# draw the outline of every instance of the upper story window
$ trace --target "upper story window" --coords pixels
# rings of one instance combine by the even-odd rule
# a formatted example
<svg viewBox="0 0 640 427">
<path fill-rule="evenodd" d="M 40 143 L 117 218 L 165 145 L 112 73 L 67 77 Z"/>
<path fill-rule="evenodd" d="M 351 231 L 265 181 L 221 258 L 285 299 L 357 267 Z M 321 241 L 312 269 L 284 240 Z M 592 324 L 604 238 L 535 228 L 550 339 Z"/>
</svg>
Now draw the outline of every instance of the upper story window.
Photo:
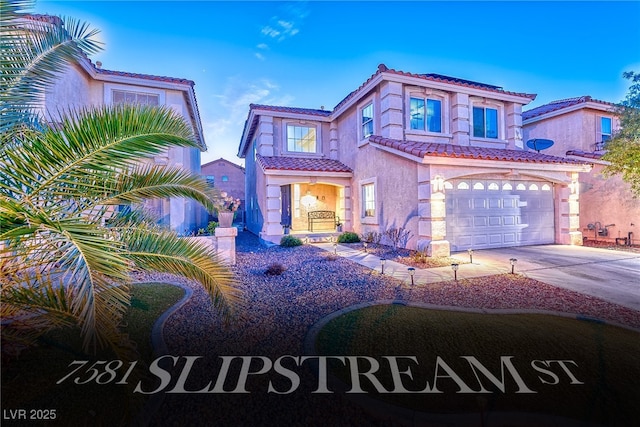
<svg viewBox="0 0 640 427">
<path fill-rule="evenodd" d="M 113 104 L 133 104 L 155 106 L 159 106 L 159 96 L 156 94 L 147 93 L 114 89 L 112 92 L 112 100 Z"/>
<path fill-rule="evenodd" d="M 373 107 L 373 103 L 371 102 L 364 107 L 361 111 L 361 119 L 362 139 L 366 138 L 373 135 L 374 129 L 373 116 L 374 112 Z"/>
<path fill-rule="evenodd" d="M 442 104 L 440 100 L 427 98 L 410 97 L 410 128 L 416 130 L 424 130 L 438 133 L 442 132 Z"/>
<path fill-rule="evenodd" d="M 221 179 L 222 182 L 227 182 L 229 181 L 229 177 L 225 175 L 223 175 Z"/>
<path fill-rule="evenodd" d="M 287 150 L 291 152 L 317 153 L 316 128 L 312 127 L 298 125 L 287 125 Z"/>
<path fill-rule="evenodd" d="M 473 106 L 473 136 L 481 138 L 489 138 L 498 139 L 498 110 L 493 108 L 479 107 Z"/>
<path fill-rule="evenodd" d="M 607 117 L 601 117 L 600 120 L 601 138 L 599 142 L 606 142 L 610 140 L 612 136 L 612 122 L 611 118 Z"/>
<path fill-rule="evenodd" d="M 215 184 L 215 176 L 211 175 L 207 175 L 206 178 L 207 183 L 211 186 L 213 187 Z"/>
</svg>

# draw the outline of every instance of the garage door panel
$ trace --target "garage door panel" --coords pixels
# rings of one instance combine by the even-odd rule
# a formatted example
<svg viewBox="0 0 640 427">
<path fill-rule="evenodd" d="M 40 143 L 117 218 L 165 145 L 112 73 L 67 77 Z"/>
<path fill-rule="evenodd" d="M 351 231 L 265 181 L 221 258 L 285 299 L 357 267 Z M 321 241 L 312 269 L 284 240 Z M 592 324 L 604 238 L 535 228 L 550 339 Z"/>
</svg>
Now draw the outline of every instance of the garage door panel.
<svg viewBox="0 0 640 427">
<path fill-rule="evenodd" d="M 549 243 L 553 243 L 555 235 L 554 228 L 554 203 L 552 191 L 542 191 L 543 187 L 550 188 L 550 184 L 540 181 L 512 181 L 504 180 L 488 189 L 492 181 L 474 180 L 473 189 L 458 190 L 457 186 L 461 180 L 457 180 L 452 183 L 454 188 L 446 191 L 447 207 L 447 238 L 450 242 L 452 250 L 456 251 L 471 248 L 477 249 Z"/>
</svg>

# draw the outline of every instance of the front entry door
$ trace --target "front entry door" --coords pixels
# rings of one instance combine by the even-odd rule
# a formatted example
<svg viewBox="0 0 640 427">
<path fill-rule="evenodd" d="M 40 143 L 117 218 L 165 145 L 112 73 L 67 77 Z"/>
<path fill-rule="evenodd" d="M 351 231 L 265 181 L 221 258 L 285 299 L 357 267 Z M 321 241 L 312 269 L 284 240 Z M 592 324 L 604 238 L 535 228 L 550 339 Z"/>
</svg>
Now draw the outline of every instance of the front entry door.
<svg viewBox="0 0 640 427">
<path fill-rule="evenodd" d="M 281 187 L 281 225 L 287 225 L 291 226 L 291 185 L 285 185 Z"/>
</svg>

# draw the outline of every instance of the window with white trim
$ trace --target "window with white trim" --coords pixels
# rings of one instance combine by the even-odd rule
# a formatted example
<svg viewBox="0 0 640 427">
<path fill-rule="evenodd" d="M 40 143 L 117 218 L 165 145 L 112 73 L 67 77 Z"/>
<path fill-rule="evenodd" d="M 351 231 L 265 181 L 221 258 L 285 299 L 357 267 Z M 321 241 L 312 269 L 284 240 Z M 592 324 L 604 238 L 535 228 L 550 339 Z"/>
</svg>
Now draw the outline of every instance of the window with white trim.
<svg viewBox="0 0 640 427">
<path fill-rule="evenodd" d="M 599 142 L 605 143 L 611 139 L 612 135 L 612 119 L 609 117 L 602 117 L 601 116 L 600 121 L 601 138 Z"/>
<path fill-rule="evenodd" d="M 135 104 L 140 105 L 159 106 L 159 98 L 158 94 L 122 90 L 116 89 L 112 89 L 112 100 L 113 104 Z"/>
<path fill-rule="evenodd" d="M 473 106 L 473 137 L 498 139 L 498 110 L 494 108 L 482 107 Z"/>
<path fill-rule="evenodd" d="M 431 132 L 442 133 L 442 103 L 440 100 L 436 99 L 417 97 L 412 96 L 410 99 L 410 129 L 415 130 L 425 130 Z"/>
<path fill-rule="evenodd" d="M 374 126 L 373 117 L 374 111 L 373 106 L 373 102 L 368 103 L 361 111 L 361 133 L 362 139 L 366 138 L 374 134 Z"/>
<path fill-rule="evenodd" d="M 316 128 L 307 126 L 297 125 L 290 125 L 292 124 L 286 126 L 287 132 L 287 151 L 293 152 L 312 153 L 317 153 L 317 147 Z"/>
<path fill-rule="evenodd" d="M 362 217 L 375 217 L 375 184 L 373 183 L 362 184 Z"/>
</svg>

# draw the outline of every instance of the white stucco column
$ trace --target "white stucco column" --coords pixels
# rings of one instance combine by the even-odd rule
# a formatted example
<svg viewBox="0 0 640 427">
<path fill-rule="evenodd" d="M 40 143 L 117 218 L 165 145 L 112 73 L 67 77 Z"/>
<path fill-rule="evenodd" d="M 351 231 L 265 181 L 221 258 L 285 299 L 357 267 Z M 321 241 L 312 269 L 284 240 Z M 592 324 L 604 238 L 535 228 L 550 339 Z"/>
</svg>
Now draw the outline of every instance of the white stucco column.
<svg viewBox="0 0 640 427">
<path fill-rule="evenodd" d="M 557 199 L 559 207 L 559 222 L 556 233 L 557 239 L 557 243 L 573 245 L 583 245 L 583 236 L 580 230 L 579 205 L 579 185 L 577 173 L 571 173 L 571 182 L 567 185 L 559 186 L 557 193 Z"/>
<path fill-rule="evenodd" d="M 451 96 L 451 132 L 453 136 L 453 143 L 460 145 L 470 145 L 470 126 L 469 97 L 467 94 L 457 93 Z"/>
<path fill-rule="evenodd" d="M 263 231 L 266 236 L 265 239 L 275 242 L 279 242 L 279 238 L 274 238 L 274 236 L 283 236 L 283 228 L 281 224 L 281 190 L 279 185 L 267 183 L 266 199 L 266 214 L 264 220 Z"/>
<path fill-rule="evenodd" d="M 384 82 L 381 86 L 380 111 L 380 120 L 381 136 L 396 139 L 403 139 L 404 135 L 403 116 L 403 105 L 402 84 L 395 82 Z"/>
<path fill-rule="evenodd" d="M 336 123 L 332 122 L 330 125 L 330 139 L 329 141 L 330 145 L 329 158 L 336 160 L 338 159 L 338 131 Z"/>
<path fill-rule="evenodd" d="M 417 250 L 426 251 L 428 256 L 437 257 L 445 257 L 450 255 L 450 243 L 446 240 L 446 210 L 444 188 L 444 178 L 440 176 L 431 176 L 430 169 L 423 167 L 419 167 L 418 174 L 418 214 L 419 218 L 418 227 L 418 232 L 419 236 L 417 244 Z"/>
<path fill-rule="evenodd" d="M 258 145 L 257 150 L 260 155 L 265 156 L 273 156 L 274 154 L 273 121 L 273 117 L 267 116 L 261 116 L 257 131 L 258 137 Z"/>
<path fill-rule="evenodd" d="M 231 265 L 236 265 L 236 248 L 235 239 L 238 233 L 237 228 L 233 227 L 228 228 L 216 227 L 215 232 L 214 232 L 217 242 L 217 254 L 223 261 Z"/>
<path fill-rule="evenodd" d="M 507 118 L 506 129 L 506 138 L 509 143 L 507 148 L 512 149 L 523 149 L 524 147 L 521 128 L 522 128 L 522 105 L 513 103 L 506 104 L 506 114 Z"/>
</svg>

